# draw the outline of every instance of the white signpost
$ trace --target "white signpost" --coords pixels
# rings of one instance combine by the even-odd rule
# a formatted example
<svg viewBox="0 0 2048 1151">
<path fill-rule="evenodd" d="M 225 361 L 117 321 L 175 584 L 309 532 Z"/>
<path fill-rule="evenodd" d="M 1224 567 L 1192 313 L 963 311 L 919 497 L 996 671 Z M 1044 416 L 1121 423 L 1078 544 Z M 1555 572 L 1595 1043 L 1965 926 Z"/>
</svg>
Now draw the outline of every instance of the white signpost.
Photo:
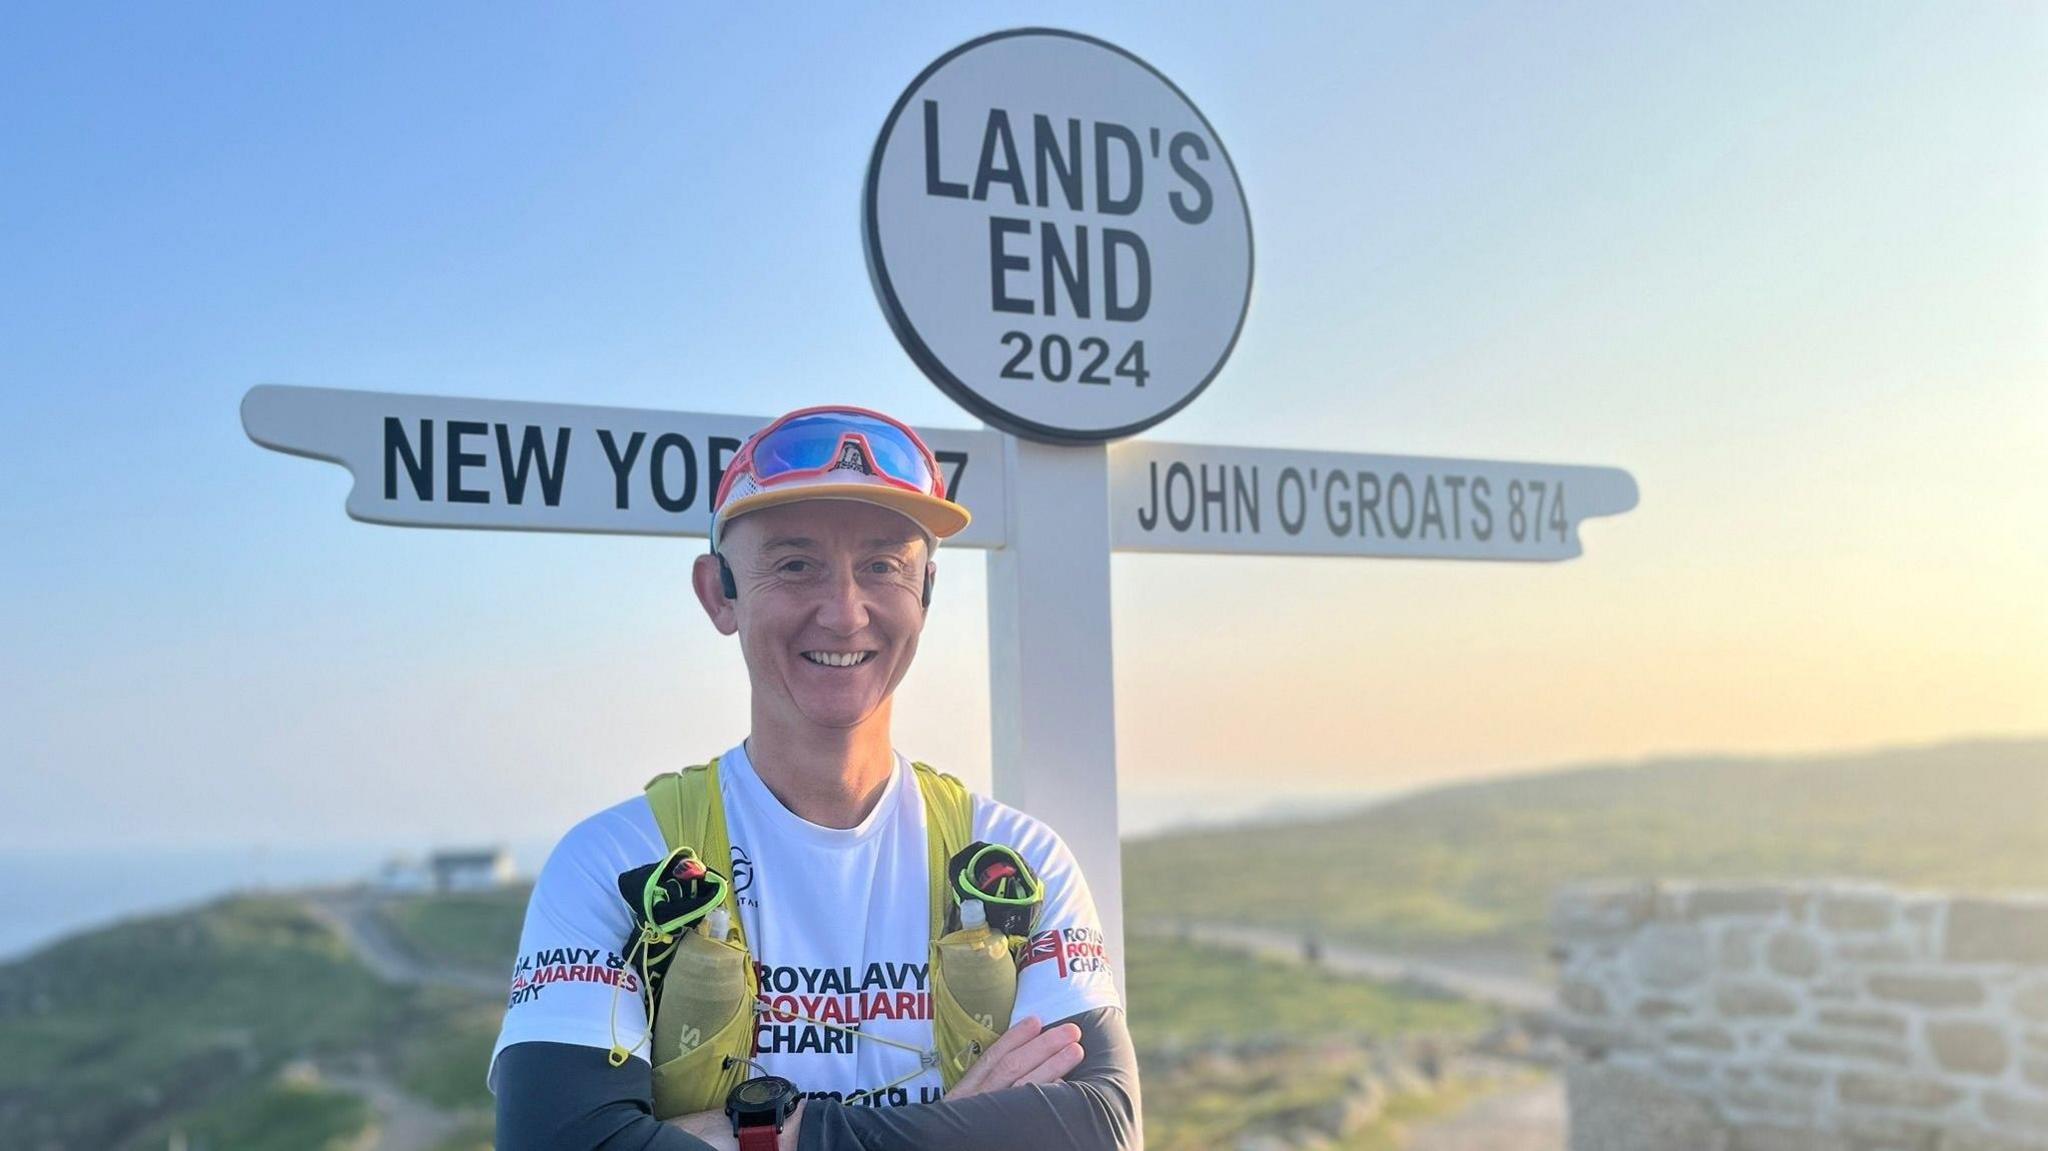
<svg viewBox="0 0 2048 1151">
<path fill-rule="evenodd" d="M 1610 468 L 1405 456 L 1294 451 L 1128 441 L 1111 449 L 1112 541 L 1116 550 L 1552 562 L 1581 555 L 1578 527 L 1582 519 L 1624 513 L 1637 503 L 1637 488 L 1627 472 Z"/>
<path fill-rule="evenodd" d="M 950 544 L 988 548 L 994 792 L 1059 830 L 1087 874 L 1122 981 L 1122 910 L 1113 706 L 1109 556 L 1114 550 L 1552 562 L 1580 555 L 1580 523 L 1633 508 L 1637 485 L 1623 470 L 1563 465 L 1120 441 L 1190 403 L 1219 371 L 1235 343 L 1249 300 L 1253 252 L 1247 207 L 1223 143 L 1189 99 L 1153 68 L 1115 46 L 1071 33 L 1030 28 L 987 36 L 947 53 L 917 77 L 887 116 L 867 174 L 863 211 L 869 269 L 886 317 L 913 360 L 948 395 L 1000 430 L 921 429 L 974 524 Z M 738 444 L 773 415 L 720 415 L 265 385 L 250 390 L 241 407 L 246 433 L 265 447 L 343 464 L 354 477 L 347 513 L 366 522 L 425 527 L 705 536 L 711 495 Z"/>
<path fill-rule="evenodd" d="M 1026 29 L 985 36 L 946 53 L 916 78 L 890 111 L 873 152 L 865 184 L 863 219 L 868 266 L 886 317 L 911 358 L 940 388 L 971 412 L 1008 432 L 1054 442 L 1107 441 L 1151 427 L 1193 400 L 1222 367 L 1236 341 L 1249 304 L 1253 256 L 1249 214 L 1237 176 L 1220 139 L 1186 95 L 1148 64 L 1108 43 L 1064 31 Z"/>
<path fill-rule="evenodd" d="M 743 440 L 773 416 L 723 415 L 266 385 L 253 388 L 242 401 L 242 420 L 248 436 L 267 448 L 342 464 L 356 480 L 346 503 L 349 516 L 365 522 L 403 526 L 705 537 L 710 524 L 710 503 L 728 462 Z M 989 430 L 922 429 L 955 498 L 1000 484 L 1001 434 Z M 1006 537 L 1003 499 L 972 498 L 973 524 L 950 542 L 973 547 L 1000 547 Z"/>
</svg>

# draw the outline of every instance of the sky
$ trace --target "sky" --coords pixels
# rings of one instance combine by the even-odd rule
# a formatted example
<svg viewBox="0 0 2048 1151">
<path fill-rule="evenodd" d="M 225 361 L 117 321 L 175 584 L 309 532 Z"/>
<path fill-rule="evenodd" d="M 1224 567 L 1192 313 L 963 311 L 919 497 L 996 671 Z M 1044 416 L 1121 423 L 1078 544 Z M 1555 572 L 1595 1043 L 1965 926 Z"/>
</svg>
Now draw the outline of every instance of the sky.
<svg viewBox="0 0 2048 1151">
<path fill-rule="evenodd" d="M 1625 467 L 1642 489 L 1636 510 L 1586 527 L 1584 557 L 1556 566 L 1128 554 L 1112 561 L 1119 774 L 1126 825 L 1567 764 L 1724 750 L 1775 754 L 2048 730 L 2048 11 L 2036 5 L 1325 5 L 223 5 L 145 10 L 11 7 L 0 28 L 0 294 L 0 845 L 25 848 L 544 840 L 671 766 L 711 756 L 745 735 L 744 670 L 687 594 L 696 541 L 391 529 L 347 520 L 342 470 L 261 450 L 242 435 L 236 405 L 251 385 L 277 383 L 765 415 L 807 404 L 856 401 L 928 426 L 974 423 L 911 365 L 880 316 L 860 249 L 859 182 L 883 116 L 927 62 L 980 33 L 1035 23 L 1099 35 L 1146 58 L 1192 97 L 1232 152 L 1257 234 L 1257 281 L 1241 343 L 1213 386 L 1150 436 L 1184 442 L 1516 459 Z M 989 760 L 985 556 L 953 551 L 896 723 L 899 747 L 985 785 Z"/>
</svg>

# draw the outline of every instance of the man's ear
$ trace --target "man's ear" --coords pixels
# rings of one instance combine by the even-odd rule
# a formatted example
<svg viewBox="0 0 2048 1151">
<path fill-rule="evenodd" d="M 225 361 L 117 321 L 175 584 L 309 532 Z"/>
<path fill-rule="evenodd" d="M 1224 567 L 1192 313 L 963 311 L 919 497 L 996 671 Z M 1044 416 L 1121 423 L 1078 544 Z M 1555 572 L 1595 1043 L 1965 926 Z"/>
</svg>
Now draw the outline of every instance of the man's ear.
<svg viewBox="0 0 2048 1151">
<path fill-rule="evenodd" d="M 921 605 L 927 612 L 931 604 L 937 570 L 935 562 L 928 561 L 925 569 Z"/>
<path fill-rule="evenodd" d="M 706 554 L 695 558 L 692 571 L 692 585 L 701 606 L 716 629 L 723 635 L 733 635 L 737 632 L 736 600 L 725 596 L 719 556 Z"/>
</svg>

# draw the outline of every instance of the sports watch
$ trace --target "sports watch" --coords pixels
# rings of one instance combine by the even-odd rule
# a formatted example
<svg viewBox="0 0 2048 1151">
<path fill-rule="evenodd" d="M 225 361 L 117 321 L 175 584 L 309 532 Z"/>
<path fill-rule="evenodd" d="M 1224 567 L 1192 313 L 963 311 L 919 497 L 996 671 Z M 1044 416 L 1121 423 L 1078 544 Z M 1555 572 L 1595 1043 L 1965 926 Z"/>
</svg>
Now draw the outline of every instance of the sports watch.
<svg viewBox="0 0 2048 1151">
<path fill-rule="evenodd" d="M 801 1101 L 801 1094 L 790 1081 L 778 1076 L 762 1075 L 742 1082 L 731 1089 L 726 1099 L 725 1113 L 732 1122 L 740 1151 L 777 1151 L 780 1132 L 784 1122 Z"/>
</svg>

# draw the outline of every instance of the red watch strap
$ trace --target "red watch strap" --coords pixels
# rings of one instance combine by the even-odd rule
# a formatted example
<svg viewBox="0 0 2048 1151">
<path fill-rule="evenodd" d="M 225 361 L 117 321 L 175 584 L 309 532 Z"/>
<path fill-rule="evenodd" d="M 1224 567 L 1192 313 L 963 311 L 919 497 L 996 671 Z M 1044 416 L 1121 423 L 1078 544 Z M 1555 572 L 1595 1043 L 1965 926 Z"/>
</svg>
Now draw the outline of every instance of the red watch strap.
<svg viewBox="0 0 2048 1151">
<path fill-rule="evenodd" d="M 740 1151 L 777 1151 L 779 1144 L 779 1131 L 773 1124 L 759 1126 L 741 1127 L 738 1132 L 738 1144 Z"/>
</svg>

